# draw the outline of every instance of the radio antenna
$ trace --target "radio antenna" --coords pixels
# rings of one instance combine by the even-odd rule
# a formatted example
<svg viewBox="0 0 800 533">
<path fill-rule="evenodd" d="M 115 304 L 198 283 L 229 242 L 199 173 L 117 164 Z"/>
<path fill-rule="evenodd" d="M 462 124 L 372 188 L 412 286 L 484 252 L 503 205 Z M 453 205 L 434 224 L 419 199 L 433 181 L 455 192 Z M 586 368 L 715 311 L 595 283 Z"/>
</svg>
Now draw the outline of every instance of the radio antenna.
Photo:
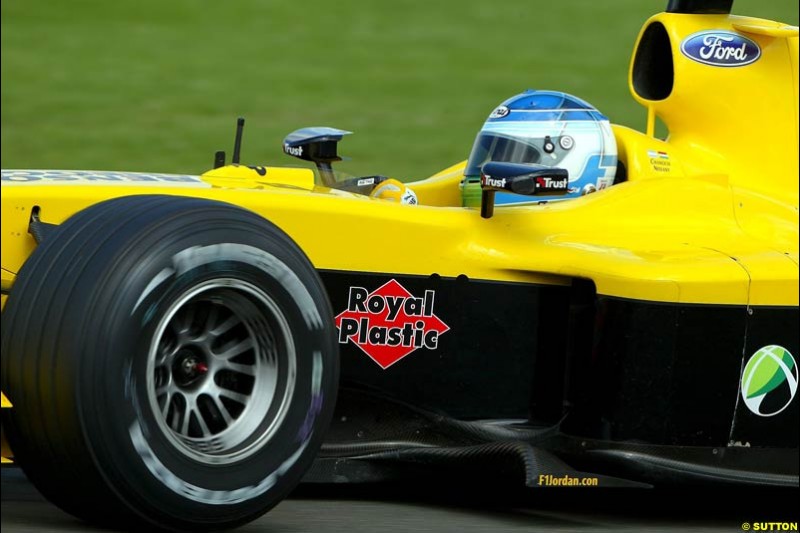
<svg viewBox="0 0 800 533">
<path fill-rule="evenodd" d="M 245 120 L 242 116 L 237 119 L 237 126 L 235 139 L 232 158 L 232 164 L 240 164 L 240 157 L 242 137 Z"/>
</svg>

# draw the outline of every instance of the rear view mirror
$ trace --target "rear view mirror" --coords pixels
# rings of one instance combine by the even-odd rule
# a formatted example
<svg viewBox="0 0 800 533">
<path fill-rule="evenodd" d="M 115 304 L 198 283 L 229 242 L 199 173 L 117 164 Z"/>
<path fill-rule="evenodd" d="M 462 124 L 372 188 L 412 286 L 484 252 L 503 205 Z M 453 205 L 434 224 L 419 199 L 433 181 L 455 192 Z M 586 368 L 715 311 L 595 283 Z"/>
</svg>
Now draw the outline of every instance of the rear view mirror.
<svg viewBox="0 0 800 533">
<path fill-rule="evenodd" d="M 284 138 L 283 149 L 285 154 L 307 161 L 315 162 L 324 185 L 332 187 L 336 184 L 331 164 L 341 160 L 337 152 L 337 146 L 344 136 L 351 134 L 351 132 L 328 127 L 310 127 L 294 131 Z"/>
<path fill-rule="evenodd" d="M 548 167 L 540 165 L 502 162 L 488 162 L 481 168 L 481 187 L 482 191 L 481 214 L 482 218 L 489 218 L 493 216 L 495 197 L 496 192 L 505 192 L 529 196 L 567 194 L 569 187 L 569 177 L 567 169 Z"/>
</svg>

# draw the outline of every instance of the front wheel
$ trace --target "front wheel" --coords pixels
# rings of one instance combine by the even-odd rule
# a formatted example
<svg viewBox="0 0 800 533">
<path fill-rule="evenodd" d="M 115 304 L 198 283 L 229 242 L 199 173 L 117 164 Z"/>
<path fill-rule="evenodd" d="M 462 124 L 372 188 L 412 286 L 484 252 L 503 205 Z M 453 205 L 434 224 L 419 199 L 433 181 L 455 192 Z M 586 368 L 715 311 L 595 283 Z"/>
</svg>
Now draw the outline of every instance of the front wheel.
<svg viewBox="0 0 800 533">
<path fill-rule="evenodd" d="M 257 517 L 275 505 L 297 484 L 315 456 L 332 414 L 338 379 L 338 356 L 330 305 L 318 275 L 305 255 L 285 233 L 254 213 L 220 202 L 179 197 L 139 196 L 108 200 L 78 213 L 49 235 L 21 269 L 2 316 L 2 388 L 15 402 L 6 427 L 15 458 L 42 493 L 65 510 L 89 521 L 130 527 L 131 520 L 174 530 L 218 529 L 236 526 Z"/>
</svg>

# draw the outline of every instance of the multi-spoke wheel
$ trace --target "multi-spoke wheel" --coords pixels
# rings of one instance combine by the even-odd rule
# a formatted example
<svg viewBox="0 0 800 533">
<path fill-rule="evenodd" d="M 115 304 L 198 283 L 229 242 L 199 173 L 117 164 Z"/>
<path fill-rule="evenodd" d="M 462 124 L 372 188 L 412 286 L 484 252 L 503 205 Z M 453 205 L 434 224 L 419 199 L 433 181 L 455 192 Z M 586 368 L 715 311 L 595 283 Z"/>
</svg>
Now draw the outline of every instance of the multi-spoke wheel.
<svg viewBox="0 0 800 533">
<path fill-rule="evenodd" d="M 191 289 L 174 303 L 158 324 L 148 357 L 147 384 L 151 407 L 156 411 L 159 426 L 181 451 L 200 461 L 218 463 L 235 461 L 255 452 L 264 445 L 285 416 L 295 384 L 296 354 L 288 321 L 273 300 L 257 287 L 237 279 L 223 278 L 205 282 Z"/>
<path fill-rule="evenodd" d="M 20 270 L 2 317 L 2 389 L 15 400 L 6 428 L 16 459 L 36 486 L 57 505 L 84 519 L 139 528 L 143 523 L 178 530 L 217 529 L 235 526 L 258 516 L 276 504 L 298 483 L 320 446 L 335 400 L 338 375 L 338 355 L 330 306 L 321 281 L 307 258 L 286 234 L 256 214 L 219 202 L 179 197 L 141 196 L 107 200 L 75 215 L 49 235 Z"/>
</svg>

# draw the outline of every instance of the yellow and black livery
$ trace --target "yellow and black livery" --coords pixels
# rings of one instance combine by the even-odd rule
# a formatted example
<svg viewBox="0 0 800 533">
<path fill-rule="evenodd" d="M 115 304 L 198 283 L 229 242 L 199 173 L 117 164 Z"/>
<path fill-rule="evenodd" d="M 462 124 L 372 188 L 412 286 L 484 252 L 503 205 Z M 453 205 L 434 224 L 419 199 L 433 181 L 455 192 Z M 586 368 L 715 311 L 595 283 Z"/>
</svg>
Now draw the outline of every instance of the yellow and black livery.
<svg viewBox="0 0 800 533">
<path fill-rule="evenodd" d="M 632 96 L 647 109 L 647 132 L 613 126 L 620 159 L 614 186 L 571 201 L 496 207 L 488 218 L 462 204 L 463 162 L 410 186 L 419 205 L 390 202 L 368 196 L 381 177 L 359 178 L 342 187 L 327 173 L 343 131 L 329 129 L 323 137 L 297 136 L 284 145 L 295 157 L 312 147 L 327 160 L 319 183 L 310 169 L 223 165 L 199 176 L 115 172 L 8 170 L 2 171 L 3 391 L 4 424 L 13 448 L 2 455 L 17 460 L 46 495 L 79 517 L 92 518 L 94 512 L 62 493 L 82 467 L 87 473 L 75 490 L 101 499 L 109 513 L 125 513 L 162 526 L 184 529 L 237 525 L 270 508 L 305 474 L 309 481 L 374 481 L 402 474 L 408 464 L 441 465 L 453 475 L 482 472 L 496 459 L 524 466 L 509 470 L 533 486 L 539 474 L 592 473 L 608 486 L 694 482 L 798 486 L 798 234 L 798 28 L 773 21 L 730 15 L 730 2 L 676 2 L 646 22 L 637 40 L 628 78 Z M 264 414 L 240 440 L 233 429 L 259 408 L 246 402 L 262 393 Z M 203 408 L 203 387 L 210 380 L 232 404 Z M 207 342 L 227 319 L 246 339 Z M 221 367 L 213 366 L 238 343 L 256 343 Z M 106 397 L 122 422 L 97 423 Z M 158 366 L 160 349 L 175 351 L 172 367 Z M 670 130 L 667 140 L 654 137 L 656 117 Z M 208 328 L 195 331 L 198 312 Z M 176 396 L 158 396 L 172 385 Z"/>
</svg>

